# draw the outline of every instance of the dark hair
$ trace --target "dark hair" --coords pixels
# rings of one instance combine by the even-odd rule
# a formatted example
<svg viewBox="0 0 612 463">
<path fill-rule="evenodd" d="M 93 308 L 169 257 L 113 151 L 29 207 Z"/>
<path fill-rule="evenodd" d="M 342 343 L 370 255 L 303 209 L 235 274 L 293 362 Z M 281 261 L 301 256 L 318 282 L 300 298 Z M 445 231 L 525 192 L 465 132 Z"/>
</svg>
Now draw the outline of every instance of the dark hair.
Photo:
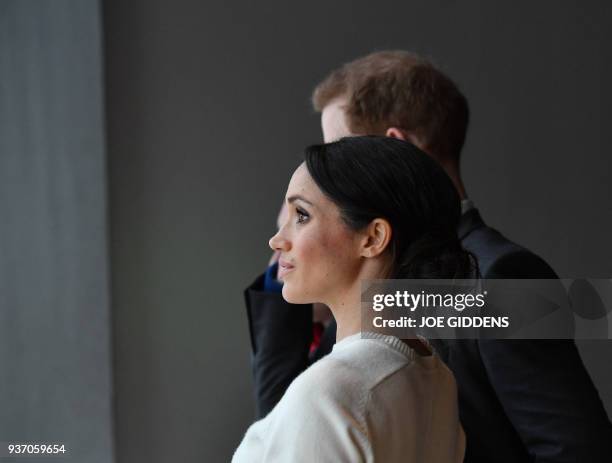
<svg viewBox="0 0 612 463">
<path fill-rule="evenodd" d="M 392 227 L 390 250 L 392 254 L 392 267 L 388 278 L 473 278 L 476 269 L 475 259 L 463 249 L 457 235 L 457 227 L 461 213 L 459 197 L 449 177 L 435 161 L 411 144 L 394 138 L 374 136 L 345 137 L 337 142 L 310 146 L 306 149 L 305 156 L 306 167 L 314 181 L 326 196 L 339 207 L 343 220 L 350 229 L 361 230 L 376 218 L 385 218 Z"/>
<path fill-rule="evenodd" d="M 393 126 L 413 132 L 423 141 L 426 149 L 436 157 L 459 161 L 461 151 L 465 141 L 469 120 L 469 107 L 465 97 L 453 82 L 430 62 L 416 54 L 405 51 L 379 51 L 349 62 L 331 72 L 314 90 L 311 100 L 316 111 L 322 111 L 334 98 L 345 97 L 347 101 L 345 112 L 352 133 L 382 135 L 389 127 Z"/>
</svg>

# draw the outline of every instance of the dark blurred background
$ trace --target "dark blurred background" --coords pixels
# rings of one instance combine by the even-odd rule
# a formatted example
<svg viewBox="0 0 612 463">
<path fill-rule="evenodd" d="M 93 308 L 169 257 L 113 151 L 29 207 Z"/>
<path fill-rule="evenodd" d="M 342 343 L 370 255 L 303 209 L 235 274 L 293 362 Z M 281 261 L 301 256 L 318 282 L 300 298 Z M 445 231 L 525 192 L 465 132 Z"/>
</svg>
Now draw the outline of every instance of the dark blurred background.
<svg viewBox="0 0 612 463">
<path fill-rule="evenodd" d="M 251 2 L 131 0 L 4 0 L 0 5 L 0 203 L 5 221 L 0 230 L 1 332 L 5 344 L 0 359 L 7 373 L 0 384 L 0 441 L 56 438 L 71 444 L 76 461 L 187 462 L 228 461 L 253 416 L 249 357 L 250 347 L 242 291 L 265 267 L 270 253 L 267 245 L 286 186 L 304 146 L 321 140 L 319 119 L 308 103 L 312 87 L 338 64 L 378 49 L 407 49 L 429 57 L 459 85 L 470 102 L 472 117 L 462 168 L 468 191 L 488 223 L 545 258 L 563 278 L 612 276 L 612 190 L 608 135 L 611 131 L 612 9 L 610 2 L 424 1 Z M 582 341 L 578 346 L 608 410 L 612 413 L 612 342 Z"/>
</svg>

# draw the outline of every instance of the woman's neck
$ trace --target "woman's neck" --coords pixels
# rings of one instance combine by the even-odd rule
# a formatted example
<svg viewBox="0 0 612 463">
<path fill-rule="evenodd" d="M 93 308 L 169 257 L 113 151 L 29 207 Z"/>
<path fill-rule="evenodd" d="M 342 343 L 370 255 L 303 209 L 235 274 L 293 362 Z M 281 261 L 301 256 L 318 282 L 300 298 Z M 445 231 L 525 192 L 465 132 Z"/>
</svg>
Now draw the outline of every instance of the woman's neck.
<svg viewBox="0 0 612 463">
<path fill-rule="evenodd" d="M 352 320 L 344 322 L 340 321 L 336 318 L 337 325 L 336 338 L 336 343 L 347 337 L 359 333 L 361 330 L 361 324 L 358 319 L 356 323 Z"/>
<path fill-rule="evenodd" d="M 362 331 L 361 295 L 362 291 L 362 282 L 365 281 L 383 278 L 386 273 L 387 261 L 381 257 L 380 259 L 368 259 L 351 286 L 343 291 L 335 294 L 335 299 L 328 304 L 329 307 L 336 321 L 337 327 L 336 341 L 339 341 L 351 335 L 356 334 Z"/>
<path fill-rule="evenodd" d="M 350 290 L 328 305 L 336 321 L 337 328 L 336 331 L 336 341 L 338 342 L 346 337 L 361 332 L 361 305 L 360 288 Z"/>
</svg>

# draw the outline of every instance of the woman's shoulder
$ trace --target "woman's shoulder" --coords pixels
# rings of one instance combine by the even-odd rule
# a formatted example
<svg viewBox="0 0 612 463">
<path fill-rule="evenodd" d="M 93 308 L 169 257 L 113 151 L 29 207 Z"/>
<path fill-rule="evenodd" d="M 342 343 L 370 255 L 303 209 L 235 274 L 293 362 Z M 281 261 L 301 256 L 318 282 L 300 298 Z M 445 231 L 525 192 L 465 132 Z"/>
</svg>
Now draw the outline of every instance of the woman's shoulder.
<svg viewBox="0 0 612 463">
<path fill-rule="evenodd" d="M 356 396 L 364 395 L 367 391 L 367 384 L 359 373 L 361 369 L 358 363 L 351 360 L 337 356 L 333 352 L 314 363 L 300 375 L 296 379 L 287 390 L 287 394 L 296 394 L 302 396 L 311 396 L 315 400 L 327 399 L 346 401 L 354 400 Z"/>
<path fill-rule="evenodd" d="M 316 394 L 319 398 L 325 396 L 333 399 L 350 400 L 369 394 L 379 383 L 414 361 L 409 349 L 403 351 L 389 344 L 388 340 L 364 338 L 358 335 L 337 344 L 330 354 L 314 363 L 297 378 L 290 388 L 301 394 Z"/>
</svg>

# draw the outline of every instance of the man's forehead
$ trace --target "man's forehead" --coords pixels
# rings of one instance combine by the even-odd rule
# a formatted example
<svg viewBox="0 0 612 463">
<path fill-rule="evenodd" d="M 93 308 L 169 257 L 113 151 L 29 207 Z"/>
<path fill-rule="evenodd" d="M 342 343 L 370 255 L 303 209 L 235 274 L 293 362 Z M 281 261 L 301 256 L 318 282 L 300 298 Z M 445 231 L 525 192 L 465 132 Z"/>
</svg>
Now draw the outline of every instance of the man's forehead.
<svg viewBox="0 0 612 463">
<path fill-rule="evenodd" d="M 334 118 L 341 116 L 345 116 L 345 110 L 347 102 L 345 97 L 337 97 L 329 102 L 322 110 L 322 116 L 329 119 Z"/>
<path fill-rule="evenodd" d="M 321 119 L 324 141 L 327 143 L 338 140 L 343 137 L 351 135 L 351 132 L 348 126 L 345 109 L 347 101 L 345 97 L 338 97 L 323 108 L 321 115 Z"/>
</svg>

